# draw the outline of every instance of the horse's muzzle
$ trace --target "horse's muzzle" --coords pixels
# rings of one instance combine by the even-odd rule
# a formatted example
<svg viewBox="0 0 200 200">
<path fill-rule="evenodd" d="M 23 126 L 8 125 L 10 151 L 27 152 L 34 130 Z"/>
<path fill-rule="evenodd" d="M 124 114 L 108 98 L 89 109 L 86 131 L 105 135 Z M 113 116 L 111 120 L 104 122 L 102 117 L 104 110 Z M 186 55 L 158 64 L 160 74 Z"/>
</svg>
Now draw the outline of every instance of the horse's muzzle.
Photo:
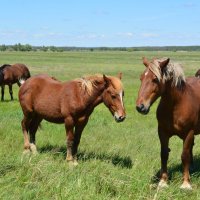
<svg viewBox="0 0 200 200">
<path fill-rule="evenodd" d="M 141 104 L 136 106 L 136 110 L 140 113 L 145 115 L 148 114 L 148 113 L 150 109 L 150 105 L 149 107 L 145 107 L 144 104 Z"/>
<path fill-rule="evenodd" d="M 126 117 L 119 116 L 121 117 L 117 118 L 115 116 L 115 121 L 117 122 L 121 122 L 125 120 Z"/>
<path fill-rule="evenodd" d="M 121 122 L 125 120 L 126 116 L 120 116 L 114 115 L 115 121 L 117 122 Z"/>
</svg>

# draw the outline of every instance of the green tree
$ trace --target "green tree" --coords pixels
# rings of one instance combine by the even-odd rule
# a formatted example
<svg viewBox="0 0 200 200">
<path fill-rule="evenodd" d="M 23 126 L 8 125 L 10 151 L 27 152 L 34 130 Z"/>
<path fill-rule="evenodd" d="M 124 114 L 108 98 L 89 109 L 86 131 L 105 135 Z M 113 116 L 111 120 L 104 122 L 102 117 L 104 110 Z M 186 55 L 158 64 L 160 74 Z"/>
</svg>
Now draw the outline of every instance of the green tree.
<svg viewBox="0 0 200 200">
<path fill-rule="evenodd" d="M 6 51 L 7 49 L 6 45 L 4 44 L 0 46 L 0 51 Z"/>
</svg>

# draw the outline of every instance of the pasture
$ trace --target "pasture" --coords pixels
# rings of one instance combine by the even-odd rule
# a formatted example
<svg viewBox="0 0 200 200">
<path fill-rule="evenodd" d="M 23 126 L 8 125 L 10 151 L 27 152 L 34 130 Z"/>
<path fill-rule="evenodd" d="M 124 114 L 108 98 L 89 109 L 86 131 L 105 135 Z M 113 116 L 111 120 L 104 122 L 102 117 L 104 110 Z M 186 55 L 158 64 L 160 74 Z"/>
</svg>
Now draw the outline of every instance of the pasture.
<svg viewBox="0 0 200 200">
<path fill-rule="evenodd" d="M 23 138 L 21 127 L 22 112 L 18 100 L 18 87 L 16 84 L 13 88 L 14 101 L 11 102 L 7 86 L 5 90 L 5 102 L 0 102 L 0 199 L 65 199 L 70 200 L 81 199 L 85 200 L 92 199 L 98 200 L 117 199 L 127 200 L 132 199 L 189 199 L 200 199 L 200 137 L 196 135 L 194 150 L 194 167 L 191 172 L 191 178 L 193 191 L 184 191 L 180 189 L 182 173 L 181 157 L 182 147 L 182 141 L 176 137 L 171 138 L 169 147 L 171 148 L 168 164 L 170 177 L 169 184 L 169 188 L 158 191 L 155 186 L 156 181 L 155 176 L 158 172 L 160 168 L 160 146 L 157 132 L 156 109 L 158 101 L 152 106 L 149 114 L 145 116 L 138 113 L 135 108 L 135 103 L 140 83 L 139 77 L 144 68 L 142 61 L 142 55 L 148 58 L 157 57 L 169 57 L 173 60 L 182 64 L 186 76 L 194 75 L 200 67 L 200 52 L 171 52 L 167 51 L 159 52 L 142 52 L 137 51 L 133 52 L 101 52 L 96 51 L 92 52 L 63 52 L 59 53 L 47 52 L 0 52 L 0 61 L 1 65 L 5 63 L 11 64 L 19 62 L 26 64 L 29 68 L 32 75 L 44 73 L 54 76 L 62 81 L 69 80 L 85 75 L 99 73 L 103 73 L 107 75 L 117 75 L 119 71 L 123 73 L 122 81 L 125 89 L 125 97 L 124 97 L 127 116 L 125 121 L 121 123 L 116 123 L 107 108 L 102 104 L 97 106 L 83 132 L 78 152 L 79 165 L 74 168 L 70 168 L 65 160 L 66 154 L 66 139 L 64 125 L 59 125 L 53 124 L 43 121 L 41 129 L 36 133 L 36 138 L 39 154 L 35 156 L 23 156 Z"/>
</svg>

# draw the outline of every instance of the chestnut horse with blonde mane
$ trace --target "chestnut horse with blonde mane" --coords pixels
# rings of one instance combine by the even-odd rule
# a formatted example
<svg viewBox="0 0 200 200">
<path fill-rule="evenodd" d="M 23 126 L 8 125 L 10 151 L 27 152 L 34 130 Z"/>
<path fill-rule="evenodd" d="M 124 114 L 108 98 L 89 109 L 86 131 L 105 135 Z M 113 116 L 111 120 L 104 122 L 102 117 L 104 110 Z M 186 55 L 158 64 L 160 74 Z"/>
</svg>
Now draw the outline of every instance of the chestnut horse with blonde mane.
<svg viewBox="0 0 200 200">
<path fill-rule="evenodd" d="M 20 85 L 24 83 L 25 79 L 26 80 L 30 77 L 30 73 L 29 70 L 26 65 L 18 63 L 12 65 L 6 64 L 4 64 L 4 65 L 0 67 L 0 77 L 1 95 L 1 101 L 4 101 L 4 93 L 5 85 L 8 85 L 9 87 L 9 91 L 11 99 L 12 100 L 13 100 L 13 96 L 12 85 L 16 83 L 19 85 L 17 86 L 22 86 Z"/>
<path fill-rule="evenodd" d="M 181 157 L 183 166 L 183 182 L 180 188 L 187 189 L 192 189 L 190 181 L 189 169 L 190 165 L 193 161 L 192 149 L 194 144 L 194 136 L 200 133 L 200 80 L 195 77 L 190 77 L 185 79 L 184 73 L 180 64 L 169 62 L 170 58 L 154 59 L 150 61 L 143 57 L 143 63 L 146 67 L 140 78 L 141 80 L 141 85 L 138 93 L 138 97 L 136 103 L 136 108 L 140 113 L 144 114 L 148 113 L 151 105 L 160 97 L 161 97 L 157 110 L 158 131 L 161 147 L 161 178 L 158 187 L 166 187 L 168 178 L 167 167 L 167 163 L 170 150 L 168 147 L 170 138 L 175 135 L 179 136 L 183 141 L 183 149 Z"/>
<path fill-rule="evenodd" d="M 121 76 L 117 77 L 101 75 L 97 75 L 85 77 L 66 82 L 62 82 L 55 80 L 47 75 L 39 75 L 30 78 L 22 85 L 19 91 L 19 100 L 24 116 L 21 124 L 24 136 L 24 147 L 25 151 L 29 151 L 36 152 L 35 137 L 36 132 L 41 121 L 44 119 L 50 122 L 57 123 L 63 123 L 65 124 L 67 139 L 67 155 L 66 160 L 75 165 L 77 165 L 77 151 L 82 132 L 88 121 L 89 117 L 97 105 L 103 102 L 112 114 L 117 122 L 122 122 L 125 118 L 125 110 L 123 102 L 123 86 L 121 80 Z M 30 140 L 29 142 L 28 132 L 30 136 Z"/>
</svg>

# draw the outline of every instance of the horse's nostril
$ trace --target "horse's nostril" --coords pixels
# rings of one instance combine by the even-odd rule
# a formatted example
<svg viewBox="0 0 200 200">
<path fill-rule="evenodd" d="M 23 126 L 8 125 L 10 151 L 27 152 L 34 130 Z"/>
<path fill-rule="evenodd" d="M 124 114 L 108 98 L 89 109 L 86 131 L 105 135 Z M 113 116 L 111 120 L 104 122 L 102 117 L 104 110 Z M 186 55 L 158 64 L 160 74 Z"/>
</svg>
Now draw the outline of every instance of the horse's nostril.
<svg viewBox="0 0 200 200">
<path fill-rule="evenodd" d="M 120 116 L 119 119 L 121 121 L 122 121 L 127 117 L 123 116 Z"/>
<path fill-rule="evenodd" d="M 121 115 L 118 119 L 119 121 L 123 120 L 123 117 Z"/>
<path fill-rule="evenodd" d="M 121 116 L 116 117 L 115 115 L 115 119 L 118 123 L 119 122 L 125 121 L 124 120 L 126 117 L 122 115 L 123 116 Z"/>
<path fill-rule="evenodd" d="M 139 104 L 141 105 L 137 105 L 136 108 L 138 112 L 141 112 L 144 108 L 144 104 Z"/>
</svg>

